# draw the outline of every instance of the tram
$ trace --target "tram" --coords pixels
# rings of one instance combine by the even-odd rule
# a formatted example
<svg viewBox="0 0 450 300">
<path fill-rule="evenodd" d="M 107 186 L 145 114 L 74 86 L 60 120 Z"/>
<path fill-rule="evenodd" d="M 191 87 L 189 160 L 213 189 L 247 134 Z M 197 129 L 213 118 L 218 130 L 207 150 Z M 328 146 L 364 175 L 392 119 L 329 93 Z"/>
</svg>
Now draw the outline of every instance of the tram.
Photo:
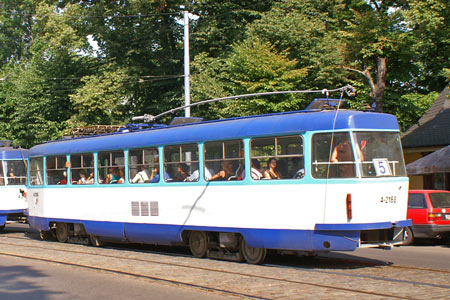
<svg viewBox="0 0 450 300">
<path fill-rule="evenodd" d="M 389 248 L 402 243 L 405 227 L 412 223 L 406 219 L 408 184 L 396 117 L 387 114 L 346 110 L 308 109 L 309 110 L 207 121 L 183 120 L 166 125 L 154 125 L 147 129 L 126 130 L 115 133 L 48 142 L 29 149 L 29 167 L 28 203 L 30 227 L 39 230 L 43 239 L 53 236 L 60 242 L 84 239 L 97 247 L 108 241 L 162 245 L 187 245 L 194 256 L 230 259 L 256 264 L 262 263 L 268 250 L 291 251 L 302 253 L 312 253 L 334 251 L 352 251 L 359 247 Z"/>
<path fill-rule="evenodd" d="M 11 147 L 11 141 L 5 140 L 0 141 L 0 232 L 4 229 L 7 220 L 16 221 L 22 221 L 26 220 L 26 212 L 28 206 L 26 196 L 26 182 L 27 178 L 26 165 L 28 150 L 18 149 Z"/>
</svg>

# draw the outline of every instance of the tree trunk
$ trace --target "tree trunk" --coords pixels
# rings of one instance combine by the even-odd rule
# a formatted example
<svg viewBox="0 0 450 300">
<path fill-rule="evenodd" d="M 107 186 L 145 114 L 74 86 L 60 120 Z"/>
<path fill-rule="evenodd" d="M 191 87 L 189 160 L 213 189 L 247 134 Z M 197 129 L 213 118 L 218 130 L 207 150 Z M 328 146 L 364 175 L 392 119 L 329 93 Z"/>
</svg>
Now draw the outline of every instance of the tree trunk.
<svg viewBox="0 0 450 300">
<path fill-rule="evenodd" d="M 387 62 L 387 57 L 377 57 L 377 72 L 376 85 L 374 82 L 371 74 L 370 73 L 369 68 L 363 71 L 347 67 L 343 67 L 348 70 L 357 72 L 363 75 L 366 79 L 371 89 L 370 98 L 371 96 L 372 101 L 376 104 L 375 109 L 376 112 L 383 112 L 383 101 L 386 84 Z"/>
<path fill-rule="evenodd" d="M 378 112 L 383 112 L 383 100 L 385 91 L 386 83 L 387 63 L 386 65 L 387 59 L 386 57 L 377 57 L 377 79 L 376 84 L 372 87 L 371 97 L 374 101 L 376 104 L 375 111 Z"/>
</svg>

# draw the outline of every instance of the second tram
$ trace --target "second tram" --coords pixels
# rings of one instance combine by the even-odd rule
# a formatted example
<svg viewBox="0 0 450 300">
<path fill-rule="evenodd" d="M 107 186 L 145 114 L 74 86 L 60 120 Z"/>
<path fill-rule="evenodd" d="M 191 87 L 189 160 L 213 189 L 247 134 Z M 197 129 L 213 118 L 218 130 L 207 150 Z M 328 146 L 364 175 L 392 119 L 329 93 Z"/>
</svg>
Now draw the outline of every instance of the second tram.
<svg viewBox="0 0 450 300">
<path fill-rule="evenodd" d="M 22 221 L 26 219 L 27 204 L 26 195 L 26 183 L 27 175 L 26 168 L 27 150 L 18 149 L 11 147 L 11 141 L 0 141 L 0 224 L 0 231 L 4 229 L 7 220 Z"/>
</svg>

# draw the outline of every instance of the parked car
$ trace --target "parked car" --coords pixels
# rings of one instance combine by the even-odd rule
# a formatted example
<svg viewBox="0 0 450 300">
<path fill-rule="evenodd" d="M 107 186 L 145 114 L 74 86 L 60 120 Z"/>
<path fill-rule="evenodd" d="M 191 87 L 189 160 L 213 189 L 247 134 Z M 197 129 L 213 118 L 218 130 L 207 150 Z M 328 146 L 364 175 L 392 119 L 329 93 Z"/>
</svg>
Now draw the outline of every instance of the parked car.
<svg viewBox="0 0 450 300">
<path fill-rule="evenodd" d="M 407 217 L 408 219 L 412 219 L 412 227 L 407 227 L 404 245 L 409 245 L 413 243 L 416 238 L 450 238 L 450 192 L 443 190 L 410 190 L 409 193 Z"/>
</svg>

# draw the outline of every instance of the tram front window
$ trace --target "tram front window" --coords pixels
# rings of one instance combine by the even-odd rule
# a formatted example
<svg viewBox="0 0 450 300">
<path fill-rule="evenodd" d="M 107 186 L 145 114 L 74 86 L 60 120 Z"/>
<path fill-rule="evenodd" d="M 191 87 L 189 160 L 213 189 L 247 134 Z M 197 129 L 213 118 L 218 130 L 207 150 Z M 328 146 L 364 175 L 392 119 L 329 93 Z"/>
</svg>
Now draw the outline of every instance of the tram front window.
<svg viewBox="0 0 450 300">
<path fill-rule="evenodd" d="M 22 185 L 26 184 L 26 171 L 24 162 L 21 160 L 12 160 L 6 162 L 6 166 L 7 172 L 6 176 L 7 178 L 7 184 L 10 185 Z"/>
<path fill-rule="evenodd" d="M 361 148 L 364 156 L 364 160 L 362 163 L 362 177 L 398 176 L 406 176 L 406 171 L 402 151 L 399 134 L 395 132 L 355 132 L 353 135 L 354 142 Z"/>
</svg>

